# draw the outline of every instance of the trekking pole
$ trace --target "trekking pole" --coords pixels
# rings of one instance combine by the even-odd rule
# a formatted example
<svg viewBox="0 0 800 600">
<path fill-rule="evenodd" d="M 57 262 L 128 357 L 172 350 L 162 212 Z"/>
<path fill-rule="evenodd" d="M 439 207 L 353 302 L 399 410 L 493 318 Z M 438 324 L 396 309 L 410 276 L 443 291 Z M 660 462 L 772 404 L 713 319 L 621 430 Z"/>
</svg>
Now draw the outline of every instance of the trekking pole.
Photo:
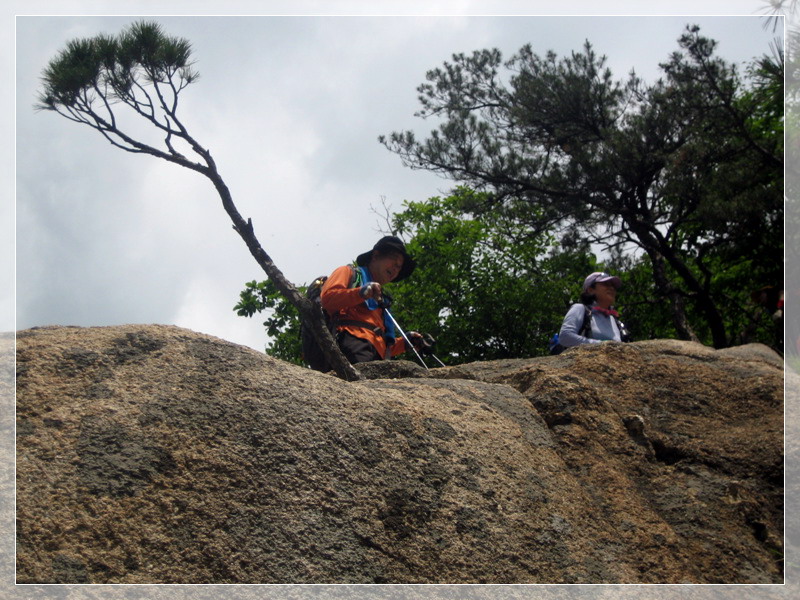
<svg viewBox="0 0 800 600">
<path fill-rule="evenodd" d="M 384 308 L 385 313 L 387 314 L 396 328 L 400 333 L 408 345 L 413 349 L 415 354 L 426 370 L 430 370 L 429 369 L 414 345 L 411 342 L 388 309 L 389 308 Z"/>
<path fill-rule="evenodd" d="M 431 356 L 438 362 L 441 367 L 446 367 L 446 366 L 437 356 L 432 353 L 430 353 L 430 357 Z"/>
</svg>

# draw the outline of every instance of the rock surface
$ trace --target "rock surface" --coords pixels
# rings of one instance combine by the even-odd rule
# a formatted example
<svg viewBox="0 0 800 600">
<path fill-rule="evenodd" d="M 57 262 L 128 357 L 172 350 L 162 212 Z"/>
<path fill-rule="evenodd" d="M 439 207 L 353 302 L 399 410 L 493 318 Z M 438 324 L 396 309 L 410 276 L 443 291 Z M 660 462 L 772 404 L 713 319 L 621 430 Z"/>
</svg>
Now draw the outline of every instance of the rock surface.
<svg viewBox="0 0 800 600">
<path fill-rule="evenodd" d="M 278 361 L 256 351 L 169 325 L 94 328 L 52 327 L 20 331 L 17 336 L 17 583 L 783 583 L 783 364 L 777 356 L 757 345 L 720 352 L 695 344 L 666 340 L 576 348 L 556 357 L 486 362 L 428 371 L 399 361 L 364 367 L 365 381 L 350 383 Z"/>
</svg>

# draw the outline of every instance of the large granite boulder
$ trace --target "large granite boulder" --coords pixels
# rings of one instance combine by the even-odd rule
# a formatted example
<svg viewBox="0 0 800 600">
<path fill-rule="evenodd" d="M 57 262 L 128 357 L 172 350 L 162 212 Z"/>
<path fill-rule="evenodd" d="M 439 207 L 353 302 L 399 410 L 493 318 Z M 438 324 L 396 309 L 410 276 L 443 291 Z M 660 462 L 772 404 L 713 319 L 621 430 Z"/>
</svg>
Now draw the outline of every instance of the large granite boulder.
<svg viewBox="0 0 800 600">
<path fill-rule="evenodd" d="M 556 357 L 476 363 L 429 371 L 398 361 L 364 367 L 365 381 L 351 383 L 289 364 L 219 339 L 170 326 L 50 327 L 20 331 L 17 336 L 16 445 L 17 583 L 779 583 L 783 581 L 783 363 L 776 355 L 758 345 L 720 352 L 695 344 L 665 340 L 576 348 Z"/>
</svg>

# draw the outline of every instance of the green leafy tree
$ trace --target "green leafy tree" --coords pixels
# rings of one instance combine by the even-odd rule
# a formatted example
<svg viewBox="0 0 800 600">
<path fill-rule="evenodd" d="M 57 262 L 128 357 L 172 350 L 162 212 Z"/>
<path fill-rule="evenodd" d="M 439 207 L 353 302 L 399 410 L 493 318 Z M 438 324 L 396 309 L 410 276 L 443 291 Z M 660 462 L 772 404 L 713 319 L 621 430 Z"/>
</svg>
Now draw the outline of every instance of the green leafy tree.
<svg viewBox="0 0 800 600">
<path fill-rule="evenodd" d="M 349 380 L 360 379 L 359 374 L 341 353 L 325 326 L 320 310 L 286 279 L 256 238 L 251 220 L 245 221 L 239 212 L 210 152 L 193 137 L 178 115 L 179 100 L 183 91 L 199 77 L 191 62 L 191 46 L 188 40 L 167 36 L 157 23 L 136 22 L 116 36 L 99 35 L 93 38 L 72 40 L 44 70 L 38 108 L 56 113 L 72 121 L 95 129 L 113 146 L 132 153 L 150 155 L 199 173 L 211 180 L 235 229 L 278 292 L 292 304 L 314 332 L 329 361 L 340 376 Z M 136 137 L 135 125 L 143 121 L 149 129 L 146 137 L 162 140 L 157 144 Z"/>
<path fill-rule="evenodd" d="M 660 339 L 674 337 L 675 333 L 670 309 L 659 295 L 653 280 L 652 264 L 645 255 L 636 256 L 617 247 L 612 250 L 605 264 L 605 271 L 619 275 L 623 282 L 623 287 L 619 296 L 617 308 L 621 308 L 621 317 L 629 331 L 635 340 Z"/>
<path fill-rule="evenodd" d="M 240 299 L 234 308 L 238 316 L 251 317 L 262 312 L 267 312 L 268 316 L 263 323 L 269 340 L 265 348 L 266 353 L 277 358 L 299 365 L 303 364 L 302 355 L 300 321 L 299 314 L 292 304 L 288 302 L 271 281 L 267 280 L 259 282 L 254 280 L 246 283 L 245 289 L 240 292 Z M 304 294 L 308 286 L 299 286 L 297 290 Z"/>
<path fill-rule="evenodd" d="M 545 353 L 548 340 L 559 329 L 568 305 L 578 299 L 583 278 L 598 267 L 585 244 L 576 243 L 571 247 L 552 250 L 553 238 L 546 233 L 535 234 L 515 220 L 498 213 L 487 213 L 478 217 L 470 212 L 473 207 L 487 201 L 487 196 L 461 187 L 448 197 L 404 203 L 403 210 L 387 217 L 388 232 L 407 238 L 406 246 L 417 262 L 413 277 L 389 286 L 394 300 L 392 312 L 404 328 L 431 334 L 436 339 L 435 354 L 446 363 L 453 364 L 472 361 L 541 355 Z M 267 351 L 275 357 L 299 362 L 299 325 L 296 314 L 268 283 L 252 281 L 247 284 L 235 309 L 240 316 L 251 316 L 262 311 L 270 313 L 264 324 L 271 341 Z"/>
<path fill-rule="evenodd" d="M 394 294 L 404 320 L 435 337 L 438 351 L 444 356 L 460 362 L 541 355 L 545 353 L 548 340 L 559 328 L 569 301 L 578 297 L 582 280 L 596 265 L 585 247 L 548 254 L 555 240 L 548 232 L 535 233 L 515 219 L 499 212 L 490 212 L 477 216 L 470 211 L 488 201 L 488 195 L 459 187 L 448 198 L 432 198 L 425 202 L 408 202 L 392 219 L 392 229 L 399 235 L 410 237 L 406 246 L 419 263 L 414 276 L 397 284 Z"/>
<path fill-rule="evenodd" d="M 647 86 L 632 72 L 626 81 L 617 81 L 588 42 L 582 50 L 560 59 L 552 52 L 540 57 L 527 45 L 506 63 L 497 49 L 453 56 L 453 61 L 427 73 L 428 82 L 420 86 L 421 117 L 442 119 L 442 124 L 421 142 L 410 132 L 397 132 L 379 139 L 409 167 L 437 172 L 489 195 L 475 211 L 500 213 L 539 233 L 557 227 L 565 237 L 581 238 L 611 250 L 616 247 L 632 249 L 648 259 L 654 288 L 660 298 L 666 299 L 675 332 L 683 339 L 707 338 L 717 347 L 727 346 L 734 338 L 725 313 L 730 298 L 720 296 L 718 286 L 728 268 L 750 275 L 737 280 L 739 305 L 753 288 L 782 278 L 782 123 L 771 119 L 757 80 L 748 88 L 734 67 L 714 55 L 716 43 L 700 35 L 698 27 L 688 27 L 675 53 L 662 65 L 663 78 Z M 782 85 L 777 72 L 767 76 L 770 86 Z"/>
</svg>

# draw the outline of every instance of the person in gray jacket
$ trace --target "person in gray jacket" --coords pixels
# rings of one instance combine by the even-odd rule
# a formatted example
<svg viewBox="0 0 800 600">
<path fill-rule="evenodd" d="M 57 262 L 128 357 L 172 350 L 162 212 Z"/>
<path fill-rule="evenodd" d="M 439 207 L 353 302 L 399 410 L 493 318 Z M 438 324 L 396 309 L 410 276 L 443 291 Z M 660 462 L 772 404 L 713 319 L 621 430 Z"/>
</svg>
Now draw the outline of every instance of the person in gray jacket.
<svg viewBox="0 0 800 600">
<path fill-rule="evenodd" d="M 622 284 L 620 278 L 603 272 L 594 272 L 585 279 L 580 302 L 572 305 L 564 319 L 558 337 L 558 343 L 565 348 L 583 344 L 597 344 L 606 341 L 629 341 L 630 337 L 623 324 L 619 321 L 617 311 L 613 309 L 617 294 Z"/>
</svg>

